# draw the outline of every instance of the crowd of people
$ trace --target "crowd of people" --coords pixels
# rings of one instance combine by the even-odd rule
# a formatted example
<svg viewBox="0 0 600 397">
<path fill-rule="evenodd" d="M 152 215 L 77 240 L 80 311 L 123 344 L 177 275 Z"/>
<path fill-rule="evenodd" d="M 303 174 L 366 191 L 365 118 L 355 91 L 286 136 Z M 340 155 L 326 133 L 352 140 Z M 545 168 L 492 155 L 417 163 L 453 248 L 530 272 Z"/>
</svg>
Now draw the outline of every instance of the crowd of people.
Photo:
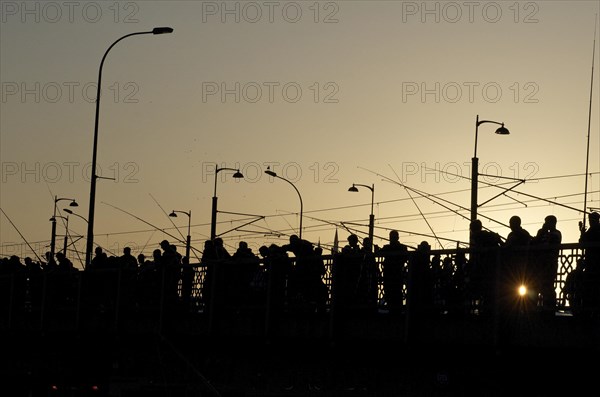
<svg viewBox="0 0 600 397">
<path fill-rule="evenodd" d="M 492 306 L 499 304 L 508 309 L 517 302 L 529 304 L 553 312 L 556 306 L 556 280 L 559 263 L 559 250 L 562 239 L 555 216 L 545 217 L 543 225 L 534 236 L 522 228 L 520 218 L 514 215 L 509 222 L 511 231 L 506 239 L 484 228 L 478 219 L 471 223 L 471 250 L 457 250 L 451 255 L 432 254 L 430 245 L 425 240 L 413 250 L 400 242 L 399 234 L 396 230 L 389 231 L 389 241 L 381 247 L 375 246 L 367 237 L 361 243 L 355 233 L 348 236 L 347 243 L 338 254 L 332 256 L 331 273 L 327 268 L 321 247 L 294 235 L 290 236 L 288 244 L 263 246 L 255 254 L 243 240 L 232 255 L 227 251 L 221 238 L 206 241 L 199 266 L 192 266 L 188 258 L 177 252 L 177 247 L 164 240 L 148 259 L 141 253 L 136 258 L 126 246 L 121 256 L 108 256 L 100 246 L 96 248 L 94 257 L 85 270 L 88 294 L 100 302 L 111 299 L 114 280 L 105 270 L 121 270 L 120 282 L 127 283 L 126 293 L 131 300 L 146 304 L 162 302 L 175 305 L 197 302 L 209 307 L 237 307 L 241 305 L 269 305 L 276 310 L 288 308 L 323 313 L 329 306 L 342 313 L 348 310 L 376 310 L 384 308 L 392 312 L 403 312 L 409 307 L 414 311 L 463 312 L 475 308 L 482 313 L 489 312 Z M 573 310 L 600 306 L 600 216 L 594 211 L 589 216 L 589 228 L 582 228 L 580 242 L 593 245 L 586 248 L 576 267 L 569 273 L 563 290 Z M 14 256 L 0 260 L 0 275 L 21 274 L 22 299 L 41 300 L 41 287 L 33 282 L 45 273 L 62 276 L 63 280 L 80 273 L 62 251 L 53 256 L 48 253 L 45 261 L 35 261 L 28 257 L 21 263 L 20 257 Z M 63 281 L 59 290 L 65 300 L 75 295 L 75 284 Z M 522 298 L 517 298 L 518 287 L 529 291 L 521 291 Z"/>
</svg>

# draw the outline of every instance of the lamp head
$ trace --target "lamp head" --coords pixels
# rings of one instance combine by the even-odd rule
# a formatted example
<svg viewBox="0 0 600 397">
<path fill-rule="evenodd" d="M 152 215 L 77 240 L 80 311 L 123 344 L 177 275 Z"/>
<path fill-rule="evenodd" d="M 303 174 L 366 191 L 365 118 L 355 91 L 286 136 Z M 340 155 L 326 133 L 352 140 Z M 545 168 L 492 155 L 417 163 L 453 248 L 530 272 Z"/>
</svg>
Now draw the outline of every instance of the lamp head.
<svg viewBox="0 0 600 397">
<path fill-rule="evenodd" d="M 501 127 L 498 128 L 495 132 L 496 134 L 501 135 L 509 135 L 510 133 L 508 129 L 504 127 L 504 123 L 502 123 Z"/>
<path fill-rule="evenodd" d="M 173 33 L 173 28 L 169 27 L 155 27 L 152 31 L 152 32 L 154 35 L 161 34 Z"/>
<path fill-rule="evenodd" d="M 73 211 L 68 209 L 64 209 L 65 212 L 69 214 L 73 214 Z"/>
<path fill-rule="evenodd" d="M 78 203 L 74 200 L 72 200 L 72 201 L 69 205 L 69 206 L 74 207 L 78 207 Z"/>
<path fill-rule="evenodd" d="M 177 217 L 177 213 L 176 215 L 175 211 L 172 211 L 169 215 L 169 217 Z"/>
<path fill-rule="evenodd" d="M 233 174 L 233 178 L 237 178 L 239 179 L 244 178 L 243 174 L 238 170 Z"/>
<path fill-rule="evenodd" d="M 267 167 L 267 171 L 266 169 L 265 172 L 266 174 L 271 176 L 273 177 L 277 177 L 277 175 L 274 171 L 270 170 L 270 167 Z"/>
<path fill-rule="evenodd" d="M 357 187 L 356 189 L 356 186 L 354 184 L 347 190 L 350 192 L 357 192 L 359 191 Z"/>
</svg>

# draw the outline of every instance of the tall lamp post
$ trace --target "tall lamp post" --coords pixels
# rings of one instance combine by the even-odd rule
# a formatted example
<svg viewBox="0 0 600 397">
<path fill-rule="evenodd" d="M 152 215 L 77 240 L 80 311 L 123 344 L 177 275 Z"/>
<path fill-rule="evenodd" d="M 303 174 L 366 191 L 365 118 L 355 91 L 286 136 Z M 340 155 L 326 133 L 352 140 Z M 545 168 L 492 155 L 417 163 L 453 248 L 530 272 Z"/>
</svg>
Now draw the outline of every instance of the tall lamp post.
<svg viewBox="0 0 600 397">
<path fill-rule="evenodd" d="M 244 178 L 243 174 L 238 169 L 230 168 L 219 168 L 218 165 L 215 165 L 215 173 L 214 192 L 212 200 L 212 205 L 211 228 L 211 232 L 210 236 L 211 240 L 215 240 L 216 236 L 217 209 L 217 177 L 219 172 L 224 171 L 234 171 L 233 178 L 239 179 Z"/>
<path fill-rule="evenodd" d="M 60 218 L 65 220 L 66 224 L 65 225 L 65 232 L 63 248 L 63 252 L 66 256 L 67 243 L 68 235 L 68 230 L 69 218 L 68 216 L 66 217 L 58 215 L 54 215 L 50 220 L 55 224 L 56 222 L 56 218 Z"/>
<path fill-rule="evenodd" d="M 109 52 L 117 43 L 126 38 L 138 35 L 151 34 L 155 35 L 160 34 L 172 33 L 173 29 L 169 27 L 157 27 L 150 31 L 137 32 L 128 34 L 121 37 L 111 44 L 105 52 L 103 56 L 100 64 L 97 85 L 95 123 L 93 145 L 93 149 L 91 173 L 91 181 L 89 207 L 88 225 L 86 251 L 86 265 L 90 264 L 93 248 L 93 237 L 94 218 L 95 204 L 96 182 L 98 177 L 96 174 L 97 148 L 98 132 L 101 91 L 102 70 L 103 68 L 104 62 Z"/>
<path fill-rule="evenodd" d="M 57 206 L 58 202 L 65 200 L 69 200 L 72 202 L 68 205 L 72 207 L 77 207 L 78 203 L 74 199 L 70 198 L 59 198 L 55 195 L 54 203 L 53 216 L 49 219 L 52 223 L 51 237 L 51 241 L 50 248 L 51 258 L 54 258 L 55 253 L 56 233 L 56 220 L 57 216 L 56 214 Z"/>
<path fill-rule="evenodd" d="M 190 261 L 191 234 L 190 236 L 191 220 L 191 210 L 187 212 L 185 211 L 180 211 L 174 210 L 168 215 L 171 217 L 177 217 L 177 213 L 182 213 L 188 216 L 188 228 L 186 244 L 186 256 Z"/>
<path fill-rule="evenodd" d="M 357 184 L 353 183 L 351 187 L 347 190 L 350 192 L 359 192 L 357 186 L 365 187 L 371 190 L 371 212 L 369 218 L 369 238 L 371 246 L 366 248 L 370 251 L 373 245 L 374 223 L 374 215 L 373 211 L 374 207 L 374 184 L 370 186 L 362 184 Z"/>
<path fill-rule="evenodd" d="M 504 123 L 488 120 L 479 120 L 479 115 L 477 115 L 476 122 L 474 155 L 472 159 L 472 163 L 471 190 L 471 194 L 470 221 L 472 222 L 477 219 L 477 207 L 478 209 L 477 201 L 478 179 L 479 174 L 478 169 L 478 164 L 479 162 L 477 156 L 478 129 L 481 124 L 488 123 L 496 124 L 501 126 L 495 131 L 496 134 L 501 135 L 509 135 L 509 130 L 504 127 Z"/>
<path fill-rule="evenodd" d="M 299 229 L 299 238 L 302 239 L 302 229 L 303 207 L 303 203 L 302 198 L 299 191 L 294 184 L 290 181 L 278 175 L 268 167 L 265 171 L 266 174 L 272 177 L 281 179 L 285 181 L 291 185 L 294 188 L 298 195 L 300 202 L 300 210 Z"/>
</svg>

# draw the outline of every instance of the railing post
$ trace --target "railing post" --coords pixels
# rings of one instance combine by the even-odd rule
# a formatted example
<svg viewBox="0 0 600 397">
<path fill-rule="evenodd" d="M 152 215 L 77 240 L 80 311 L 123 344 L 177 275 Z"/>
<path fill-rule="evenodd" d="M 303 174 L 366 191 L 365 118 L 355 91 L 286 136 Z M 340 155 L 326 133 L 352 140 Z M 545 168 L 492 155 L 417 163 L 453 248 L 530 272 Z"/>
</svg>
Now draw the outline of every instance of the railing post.
<svg viewBox="0 0 600 397">
<path fill-rule="evenodd" d="M 10 296 L 9 300 L 8 317 L 8 327 L 9 331 L 12 327 L 12 324 L 13 310 L 15 298 L 14 299 L 15 289 L 15 275 L 13 272 L 10 276 Z"/>
<path fill-rule="evenodd" d="M 271 335 L 272 308 L 273 300 L 273 260 L 269 258 L 265 258 L 264 264 L 267 276 L 267 284 L 265 306 L 265 320 L 264 327 L 265 339 L 269 342 Z"/>
<path fill-rule="evenodd" d="M 330 305 L 329 328 L 329 338 L 331 343 L 334 343 L 336 338 L 337 325 L 337 321 L 338 297 L 337 295 L 338 271 L 337 272 L 338 263 L 336 255 L 332 255 L 331 264 L 331 276 Z"/>
<path fill-rule="evenodd" d="M 78 276 L 77 297 L 76 308 L 75 329 L 77 331 L 79 331 L 80 322 L 81 308 L 82 285 L 82 280 L 85 275 L 85 273 L 84 272 L 80 272 Z"/>
<path fill-rule="evenodd" d="M 217 295 L 216 290 L 218 285 L 217 276 L 218 278 L 219 265 L 217 260 L 211 260 L 207 265 L 207 274 L 211 274 L 210 285 L 209 308 L 208 333 L 210 336 L 214 336 L 215 318 L 215 312 L 217 305 Z"/>
<path fill-rule="evenodd" d="M 117 273 L 117 287 L 116 291 L 115 312 L 114 325 L 115 333 L 117 333 L 119 329 L 119 324 L 120 310 L 121 300 L 122 280 L 122 276 L 123 270 L 118 268 Z"/>
<path fill-rule="evenodd" d="M 494 273 L 493 282 L 493 303 L 492 307 L 493 313 L 493 344 L 494 348 L 498 348 L 500 343 L 500 316 L 501 312 L 500 301 L 500 282 L 499 282 L 501 275 L 500 267 L 501 259 L 501 248 L 495 248 L 495 254 L 494 268 L 493 275 Z"/>
</svg>

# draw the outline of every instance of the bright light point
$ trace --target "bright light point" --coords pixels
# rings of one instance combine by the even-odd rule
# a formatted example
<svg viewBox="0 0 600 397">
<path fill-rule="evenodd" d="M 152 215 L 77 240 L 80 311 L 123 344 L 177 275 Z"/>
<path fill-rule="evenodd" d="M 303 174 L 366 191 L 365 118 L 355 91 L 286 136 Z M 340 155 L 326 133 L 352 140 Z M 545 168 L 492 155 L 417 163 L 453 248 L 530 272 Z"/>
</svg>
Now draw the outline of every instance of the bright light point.
<svg viewBox="0 0 600 397">
<path fill-rule="evenodd" d="M 525 296 L 527 292 L 527 288 L 523 285 L 521 285 L 518 289 L 518 294 L 521 296 Z"/>
</svg>

